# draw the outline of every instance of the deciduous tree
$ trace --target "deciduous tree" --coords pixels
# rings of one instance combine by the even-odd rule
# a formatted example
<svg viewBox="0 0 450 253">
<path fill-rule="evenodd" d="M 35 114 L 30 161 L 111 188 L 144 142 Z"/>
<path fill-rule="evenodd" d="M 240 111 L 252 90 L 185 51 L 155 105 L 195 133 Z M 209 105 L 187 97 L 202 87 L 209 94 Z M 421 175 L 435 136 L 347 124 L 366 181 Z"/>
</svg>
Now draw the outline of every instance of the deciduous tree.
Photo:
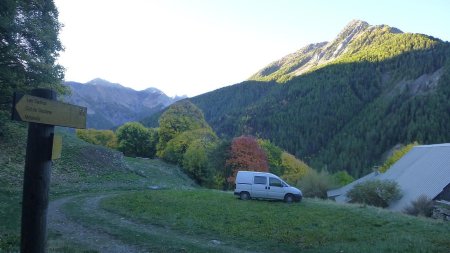
<svg viewBox="0 0 450 253">
<path fill-rule="evenodd" d="M 206 122 L 204 118 L 203 114 L 200 109 L 193 104 L 187 100 L 182 100 L 170 106 L 167 111 L 162 114 L 159 120 L 159 140 L 157 148 L 157 153 L 160 157 L 164 156 L 164 151 L 168 142 L 183 132 L 191 130 L 199 129 L 204 128 L 210 128 Z"/>
<path fill-rule="evenodd" d="M 210 153 L 218 143 L 217 141 L 208 141 L 210 140 L 200 138 L 195 140 L 187 149 L 183 156 L 183 169 L 200 184 L 206 186 L 213 186 L 213 183 L 215 172 L 209 165 L 210 161 L 209 156 Z"/>
<path fill-rule="evenodd" d="M 137 122 L 130 122 L 125 124 L 118 128 L 116 132 L 119 143 L 119 148 L 125 155 L 130 156 L 136 156 L 147 157 L 154 158 L 156 151 L 156 144 L 158 140 L 158 137 L 156 129 L 146 128 L 141 124 Z"/>
<path fill-rule="evenodd" d="M 215 175 L 213 177 L 213 185 L 210 187 L 221 190 L 226 190 L 231 189 L 232 185 L 227 182 L 227 178 L 232 175 L 232 171 L 230 167 L 225 165 L 230 156 L 231 141 L 227 140 L 219 140 L 219 142 L 213 147 L 209 153 L 209 161 L 208 165 L 211 171 L 215 171 Z"/>
<path fill-rule="evenodd" d="M 226 161 L 226 165 L 232 168 L 233 174 L 227 179 L 229 183 L 234 183 L 237 172 L 241 170 L 248 171 L 256 171 L 269 172 L 269 167 L 267 157 L 255 138 L 250 136 L 242 136 L 233 139 L 231 146 L 230 154 L 230 158 Z"/>
<path fill-rule="evenodd" d="M 295 183 L 300 179 L 306 175 L 311 169 L 308 165 L 291 154 L 287 153 L 288 152 L 283 152 L 281 155 L 282 167 L 283 165 L 284 171 L 282 178 L 284 179 L 289 183 Z"/>
<path fill-rule="evenodd" d="M 280 176 L 284 174 L 284 166 L 282 166 L 282 158 L 283 150 L 269 141 L 270 140 L 266 140 L 258 139 L 258 143 L 263 150 L 264 150 L 266 154 L 268 159 L 269 167 L 270 172 Z"/>
<path fill-rule="evenodd" d="M 69 91 L 61 84 L 64 77 L 64 71 L 63 67 L 56 63 L 56 59 L 63 48 L 59 40 L 58 36 L 61 26 L 58 20 L 58 12 L 52 0 L 2 0 L 0 3 L 0 109 L 10 105 L 13 91 L 26 92 L 31 89 L 39 87 L 42 88 L 51 88 L 61 93 Z"/>
<path fill-rule="evenodd" d="M 198 129 L 194 130 L 186 131 L 178 135 L 174 138 L 169 141 L 166 145 L 166 147 L 162 153 L 161 158 L 168 162 L 175 163 L 179 165 L 183 165 L 183 157 L 185 153 L 193 142 L 200 140 L 204 143 L 215 142 L 219 139 L 211 129 L 205 128 L 201 128 L 203 129 Z"/>
</svg>

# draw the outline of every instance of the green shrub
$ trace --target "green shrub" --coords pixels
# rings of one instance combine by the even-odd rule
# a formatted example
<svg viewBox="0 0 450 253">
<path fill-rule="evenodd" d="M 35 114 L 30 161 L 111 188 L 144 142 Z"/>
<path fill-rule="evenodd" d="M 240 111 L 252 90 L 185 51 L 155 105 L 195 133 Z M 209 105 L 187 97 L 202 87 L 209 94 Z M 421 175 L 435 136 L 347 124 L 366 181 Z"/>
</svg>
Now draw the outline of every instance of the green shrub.
<svg viewBox="0 0 450 253">
<path fill-rule="evenodd" d="M 411 204 L 404 209 L 404 212 L 411 215 L 418 216 L 431 217 L 434 205 L 434 203 L 432 199 L 424 195 L 420 195 L 417 199 L 412 201 Z"/>
<path fill-rule="evenodd" d="M 332 175 L 337 185 L 337 186 L 341 187 L 346 185 L 354 181 L 354 178 L 346 171 L 338 171 Z"/>
<path fill-rule="evenodd" d="M 384 208 L 388 206 L 392 201 L 401 198 L 401 193 L 400 189 L 398 185 L 395 181 L 387 180 L 370 180 L 356 185 L 349 191 L 347 195 L 350 199 L 350 203 L 358 203 L 370 205 Z"/>
<path fill-rule="evenodd" d="M 111 130 L 107 130 L 87 129 L 75 129 L 77 137 L 89 143 L 97 145 L 101 145 L 108 148 L 117 149 L 118 147 L 118 142 L 117 137 L 113 131 Z"/>
<path fill-rule="evenodd" d="M 327 198 L 327 191 L 335 187 L 334 178 L 326 171 L 317 172 L 316 170 L 310 169 L 305 176 L 300 179 L 297 184 L 298 188 L 302 190 L 303 196 L 308 197 L 315 197 L 324 199 Z"/>
</svg>

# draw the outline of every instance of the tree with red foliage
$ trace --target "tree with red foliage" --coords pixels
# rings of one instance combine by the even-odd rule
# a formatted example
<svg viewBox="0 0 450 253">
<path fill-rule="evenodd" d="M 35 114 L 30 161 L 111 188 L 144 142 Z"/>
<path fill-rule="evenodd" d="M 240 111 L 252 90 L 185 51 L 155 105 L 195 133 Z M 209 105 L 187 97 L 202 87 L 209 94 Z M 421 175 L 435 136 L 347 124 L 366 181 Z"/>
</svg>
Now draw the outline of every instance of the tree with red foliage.
<svg viewBox="0 0 450 253">
<path fill-rule="evenodd" d="M 232 175 L 228 177 L 227 181 L 234 184 L 237 172 L 242 170 L 247 171 L 254 171 L 269 172 L 269 166 L 267 157 L 265 153 L 259 145 L 255 137 L 247 136 L 239 136 L 241 137 L 234 138 L 231 145 L 230 158 L 226 160 L 226 166 L 232 170 Z"/>
</svg>

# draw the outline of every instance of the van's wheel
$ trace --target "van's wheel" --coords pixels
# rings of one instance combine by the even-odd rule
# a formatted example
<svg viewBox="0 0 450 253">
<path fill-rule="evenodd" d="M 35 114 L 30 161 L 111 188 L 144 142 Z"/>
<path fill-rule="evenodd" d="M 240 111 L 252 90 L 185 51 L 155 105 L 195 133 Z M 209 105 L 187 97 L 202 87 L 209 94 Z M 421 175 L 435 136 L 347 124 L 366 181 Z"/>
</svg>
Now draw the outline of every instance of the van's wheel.
<svg viewBox="0 0 450 253">
<path fill-rule="evenodd" d="M 248 192 L 241 192 L 240 195 L 240 199 L 243 200 L 249 200 L 250 198 L 250 196 Z"/>
<path fill-rule="evenodd" d="M 285 194 L 284 201 L 287 203 L 292 203 L 294 200 L 294 198 L 292 194 L 287 194 L 286 196 Z"/>
</svg>

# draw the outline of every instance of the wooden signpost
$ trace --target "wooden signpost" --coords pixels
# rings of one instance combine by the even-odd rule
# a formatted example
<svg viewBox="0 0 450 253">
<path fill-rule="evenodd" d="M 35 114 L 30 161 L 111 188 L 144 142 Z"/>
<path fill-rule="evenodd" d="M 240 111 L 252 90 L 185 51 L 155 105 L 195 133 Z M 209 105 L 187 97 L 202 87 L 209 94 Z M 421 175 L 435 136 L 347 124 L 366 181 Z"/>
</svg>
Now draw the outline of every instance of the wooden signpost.
<svg viewBox="0 0 450 253">
<path fill-rule="evenodd" d="M 46 89 L 36 89 L 31 92 L 31 95 L 14 95 L 12 114 L 12 119 L 16 120 L 29 122 L 23 188 L 22 211 L 21 240 L 21 252 L 42 253 L 46 251 L 46 241 L 47 233 L 46 229 L 47 221 L 47 212 L 52 158 L 58 158 L 61 150 L 61 138 L 54 135 L 54 125 L 76 128 L 86 128 L 86 116 L 87 108 L 68 104 L 56 101 L 56 92 Z"/>
<path fill-rule="evenodd" d="M 35 96 L 15 94 L 13 103 L 14 105 L 12 117 L 15 120 L 37 123 L 52 125 L 63 126 L 75 128 L 85 128 L 86 124 L 86 115 L 87 109 L 84 107 L 77 106 Z"/>
</svg>

